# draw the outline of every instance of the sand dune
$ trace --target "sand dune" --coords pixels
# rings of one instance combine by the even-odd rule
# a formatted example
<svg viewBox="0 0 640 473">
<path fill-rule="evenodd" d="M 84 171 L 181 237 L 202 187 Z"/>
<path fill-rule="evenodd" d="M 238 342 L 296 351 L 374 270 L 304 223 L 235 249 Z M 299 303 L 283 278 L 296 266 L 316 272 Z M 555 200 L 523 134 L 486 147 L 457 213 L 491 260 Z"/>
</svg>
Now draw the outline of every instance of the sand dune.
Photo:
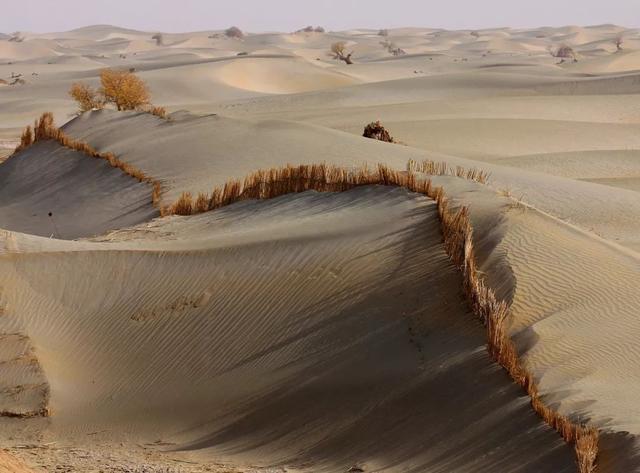
<svg viewBox="0 0 640 473">
<path fill-rule="evenodd" d="M 108 471 L 271 472 L 407 471 L 412 472 L 576 472 L 574 448 L 536 416 L 523 392 L 485 351 L 485 335 L 464 301 L 460 272 L 446 256 L 435 203 L 396 187 L 368 186 L 340 193 L 307 192 L 264 201 L 245 201 L 199 215 L 161 217 L 152 204 L 150 188 L 106 163 L 44 140 L 6 159 L 25 125 L 45 111 L 52 111 L 65 133 L 134 166 L 162 186 L 161 205 L 173 204 L 183 192 L 202 193 L 259 169 L 324 162 L 346 167 L 383 163 L 404 171 L 409 160 L 431 160 L 490 173 L 488 186 L 451 176 L 434 176 L 434 183 L 444 187 L 453 207 L 469 206 L 479 270 L 500 299 L 509 303 L 508 329 L 546 404 L 575 422 L 591 424 L 600 430 L 599 473 L 640 471 L 637 346 L 640 275 L 640 144 L 638 31 L 612 25 L 449 31 L 430 28 L 393 28 L 383 36 L 371 29 L 321 33 L 249 33 L 239 40 L 214 31 L 162 35 L 162 45 L 148 32 L 97 24 L 64 33 L 21 33 L 22 42 L 0 37 L 0 144 L 0 447 L 0 471 L 92 471 L 98 466 Z M 131 68 L 148 83 L 154 103 L 169 108 L 168 120 L 143 112 L 92 111 L 79 116 L 67 92 L 73 81 L 97 82 L 101 68 Z M 364 125 L 379 118 L 401 145 L 362 138 Z M 328 52 L 335 41 L 344 41 L 356 64 L 332 60 Z M 576 50 L 578 62 L 562 61 L 548 53 L 564 43 Z M 622 52 L 614 46 L 617 35 L 624 37 Z M 406 52 L 394 57 L 389 42 Z M 7 85 L 19 75 L 25 84 Z"/>
<path fill-rule="evenodd" d="M 430 470 L 572 471 L 573 458 L 556 434 L 541 426 L 514 385 L 491 363 L 483 349 L 482 333 L 460 299 L 456 273 L 443 252 L 433 203 L 398 190 L 367 188 L 336 195 L 310 193 L 263 203 L 247 203 L 195 218 L 174 218 L 114 235 L 103 243 L 70 243 L 65 249 L 44 243 L 38 251 L 23 249 L 20 235 L 13 235 L 12 249 L 1 259 L 3 298 L 10 312 L 24 316 L 6 320 L 5 330 L 27 331 L 34 340 L 51 389 L 52 422 L 45 434 L 68 438 L 98 430 L 122 431 L 141 439 L 174 442 L 199 454 L 237 463 L 304 465 L 313 471 L 343 471 L 356 464 L 379 471 Z M 68 278 L 50 278 L 42 267 L 67 265 Z M 471 383 L 466 373 L 484 373 Z M 463 446 L 475 443 L 482 456 Z M 491 455 L 492 450 L 509 450 L 509 455 Z M 113 440 L 113 434 L 99 435 L 101 441 Z M 461 434 L 459 425 L 475 425 Z M 25 291 L 39 296 L 25 299 Z"/>
</svg>

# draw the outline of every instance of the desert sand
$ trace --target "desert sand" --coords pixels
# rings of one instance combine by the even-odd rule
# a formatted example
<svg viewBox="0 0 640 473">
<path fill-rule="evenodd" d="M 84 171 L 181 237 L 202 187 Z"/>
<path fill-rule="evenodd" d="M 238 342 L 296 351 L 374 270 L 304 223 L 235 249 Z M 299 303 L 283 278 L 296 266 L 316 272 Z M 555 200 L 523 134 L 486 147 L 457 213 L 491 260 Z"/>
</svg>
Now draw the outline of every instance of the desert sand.
<svg viewBox="0 0 640 473">
<path fill-rule="evenodd" d="M 347 168 L 381 163 L 404 172 L 409 161 L 431 160 L 489 173 L 487 184 L 452 176 L 432 176 L 434 185 L 442 186 L 454 207 L 468 206 L 480 273 L 499 299 L 509 303 L 508 332 L 547 405 L 574 422 L 599 430 L 598 472 L 640 472 L 640 318 L 640 31 L 614 26 L 449 31 L 423 28 L 390 29 L 385 37 L 376 30 L 248 34 L 240 40 L 215 31 L 160 35 L 103 25 L 56 33 L 21 33 L 0 43 L 0 160 L 0 471 L 437 472 L 577 472 L 574 448 L 536 415 L 526 394 L 488 354 L 484 330 L 464 298 L 460 273 L 445 251 L 435 202 L 405 189 L 370 185 L 338 193 L 303 192 L 262 201 L 248 200 L 196 215 L 165 215 L 160 212 L 187 191 L 195 196 L 261 169 L 322 162 Z M 78 80 L 96 85 L 103 68 L 130 68 L 148 84 L 154 102 L 171 112 L 165 119 L 140 111 L 94 110 L 80 115 L 67 90 Z M 103 161 L 46 139 L 12 155 L 24 127 L 48 110 L 66 135 L 119 158 L 163 185 L 160 206 L 151 201 L 151 187 Z M 399 143 L 386 143 L 362 137 L 363 126 L 379 119 Z M 350 66 L 328 55 L 332 42 L 344 41 L 355 62 Z M 562 44 L 572 47 L 576 61 L 551 56 Z M 385 41 L 405 52 L 394 56 Z"/>
</svg>

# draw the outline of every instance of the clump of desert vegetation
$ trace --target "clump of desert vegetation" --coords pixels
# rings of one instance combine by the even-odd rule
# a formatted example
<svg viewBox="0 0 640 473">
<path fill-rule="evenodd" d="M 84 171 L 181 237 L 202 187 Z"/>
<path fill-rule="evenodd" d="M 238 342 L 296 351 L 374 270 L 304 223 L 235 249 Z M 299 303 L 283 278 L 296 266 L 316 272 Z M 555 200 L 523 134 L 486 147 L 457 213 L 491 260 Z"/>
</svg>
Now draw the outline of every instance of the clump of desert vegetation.
<svg viewBox="0 0 640 473">
<path fill-rule="evenodd" d="M 68 94 L 76 101 L 80 113 L 91 110 L 100 109 L 111 103 L 118 111 L 134 110 L 145 111 L 157 116 L 166 118 L 166 111 L 163 107 L 153 106 L 150 102 L 150 94 L 146 83 L 131 70 L 105 69 L 100 72 L 100 87 L 96 89 L 85 83 L 73 83 Z"/>
<path fill-rule="evenodd" d="M 235 26 L 233 26 L 226 29 L 224 33 L 226 37 L 230 38 L 239 39 L 243 39 L 245 35 L 241 29 Z"/>
<path fill-rule="evenodd" d="M 155 33 L 151 38 L 151 39 L 156 41 L 156 45 L 158 46 L 162 46 L 164 43 L 164 38 L 162 33 Z"/>
<path fill-rule="evenodd" d="M 353 52 L 346 53 L 346 43 L 342 41 L 336 42 L 331 45 L 331 50 L 330 54 L 332 55 L 334 59 L 343 61 L 349 65 L 353 64 L 352 57 Z"/>
<path fill-rule="evenodd" d="M 577 56 L 573 48 L 567 45 L 562 45 L 554 49 L 549 47 L 549 51 L 552 56 L 561 59 L 560 63 L 564 63 L 566 60 L 570 59 L 574 62 L 578 62 Z"/>
<path fill-rule="evenodd" d="M 324 33 L 325 31 L 324 27 L 318 26 L 314 27 L 310 25 L 298 30 L 297 29 L 296 33 Z"/>
<path fill-rule="evenodd" d="M 380 29 L 377 34 L 379 36 L 386 37 L 390 34 L 389 33 L 388 29 Z"/>
<path fill-rule="evenodd" d="M 613 42 L 616 47 L 616 51 L 622 51 L 623 48 L 622 47 L 624 41 L 622 36 L 616 36 L 618 37 L 614 38 Z"/>
<path fill-rule="evenodd" d="M 399 47 L 394 43 L 388 40 L 384 40 L 379 43 L 390 53 L 394 56 L 399 56 L 407 54 L 404 50 Z"/>
<path fill-rule="evenodd" d="M 381 123 L 380 121 L 376 121 L 370 123 L 365 126 L 363 133 L 364 137 L 381 141 L 391 143 L 395 143 L 394 139 Z"/>
</svg>

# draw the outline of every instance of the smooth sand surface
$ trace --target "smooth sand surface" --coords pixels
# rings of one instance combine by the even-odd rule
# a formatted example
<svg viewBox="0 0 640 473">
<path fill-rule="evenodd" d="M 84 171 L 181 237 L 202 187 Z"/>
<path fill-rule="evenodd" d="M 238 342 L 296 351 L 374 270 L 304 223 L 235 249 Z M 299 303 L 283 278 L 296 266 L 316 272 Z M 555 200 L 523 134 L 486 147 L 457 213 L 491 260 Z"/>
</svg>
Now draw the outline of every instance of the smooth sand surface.
<svg viewBox="0 0 640 473">
<path fill-rule="evenodd" d="M 171 204 L 185 191 L 195 195 L 261 168 L 322 161 L 345 166 L 382 163 L 404 170 L 408 160 L 430 159 L 490 172 L 487 186 L 451 177 L 436 177 L 456 204 L 470 206 L 481 269 L 500 297 L 511 303 L 510 330 L 546 401 L 575 420 L 588 421 L 601 429 L 600 472 L 638 471 L 640 374 L 636 341 L 640 333 L 640 113 L 640 38 L 638 30 L 611 26 L 449 31 L 424 28 L 391 29 L 386 38 L 371 30 L 319 33 L 265 33 L 234 40 L 214 31 L 163 35 L 160 46 L 150 33 L 103 25 L 47 34 L 22 33 L 24 42 L 0 40 L 0 77 L 10 84 L 20 73 L 25 85 L 0 85 L 0 284 L 0 347 L 4 411 L 21 413 L 47 404 L 53 414 L 47 419 L 2 418 L 2 446 L 40 472 L 59 465 L 82 471 L 98 464 L 131 472 L 137 464 L 202 472 L 206 463 L 215 471 L 346 471 L 356 466 L 368 471 L 575 471 L 572 449 L 535 417 L 522 393 L 486 356 L 482 332 L 461 298 L 460 277 L 444 255 L 433 203 L 400 190 L 369 187 L 338 195 L 307 193 L 264 202 L 245 202 L 201 216 L 156 218 L 148 188 L 98 160 L 43 142 L 6 159 L 25 125 L 48 110 L 69 135 L 119 157 L 163 184 L 162 204 Z M 149 84 L 154 102 L 172 112 L 168 121 L 142 112 L 92 111 L 77 117 L 67 91 L 75 80 L 95 84 L 102 67 L 131 67 Z M 363 139 L 364 125 L 379 118 L 401 145 Z M 329 46 L 343 40 L 356 63 L 349 66 L 328 56 Z M 575 49 L 577 63 L 550 56 L 563 43 Z M 382 41 L 403 49 L 406 54 L 394 57 Z M 613 42 L 622 36 L 622 52 Z"/>
</svg>

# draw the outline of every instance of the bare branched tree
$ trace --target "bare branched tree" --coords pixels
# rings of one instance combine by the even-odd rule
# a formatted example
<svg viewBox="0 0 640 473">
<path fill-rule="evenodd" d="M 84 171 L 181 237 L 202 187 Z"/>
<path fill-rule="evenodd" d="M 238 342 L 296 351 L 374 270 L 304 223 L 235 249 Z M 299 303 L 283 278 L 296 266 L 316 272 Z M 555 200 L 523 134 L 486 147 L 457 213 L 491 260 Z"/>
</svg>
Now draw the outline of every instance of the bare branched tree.
<svg viewBox="0 0 640 473">
<path fill-rule="evenodd" d="M 352 52 L 346 53 L 346 42 L 336 42 L 331 45 L 331 52 L 333 55 L 334 59 L 340 60 L 344 61 L 347 65 L 353 64 L 351 57 L 353 53 Z"/>
<path fill-rule="evenodd" d="M 617 51 L 621 51 L 623 48 L 622 49 L 623 40 L 622 36 L 617 36 L 614 40 L 614 44 L 616 45 L 617 49 Z"/>
</svg>

